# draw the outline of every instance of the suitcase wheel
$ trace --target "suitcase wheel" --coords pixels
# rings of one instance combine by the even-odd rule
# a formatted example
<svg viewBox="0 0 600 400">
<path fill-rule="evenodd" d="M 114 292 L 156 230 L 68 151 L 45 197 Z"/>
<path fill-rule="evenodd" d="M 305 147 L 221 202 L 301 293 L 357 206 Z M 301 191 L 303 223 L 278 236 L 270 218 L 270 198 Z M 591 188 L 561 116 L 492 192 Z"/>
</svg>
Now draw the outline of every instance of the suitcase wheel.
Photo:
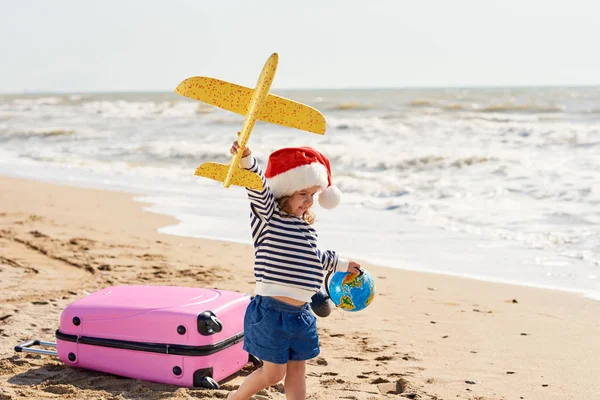
<svg viewBox="0 0 600 400">
<path fill-rule="evenodd" d="M 249 359 L 248 361 L 253 364 L 254 367 L 259 368 L 263 366 L 263 361 L 251 354 L 249 354 Z"/>
<path fill-rule="evenodd" d="M 194 385 L 198 387 L 209 389 L 219 389 L 220 387 L 219 385 L 213 378 L 204 376 L 200 379 L 201 380 Z"/>
</svg>

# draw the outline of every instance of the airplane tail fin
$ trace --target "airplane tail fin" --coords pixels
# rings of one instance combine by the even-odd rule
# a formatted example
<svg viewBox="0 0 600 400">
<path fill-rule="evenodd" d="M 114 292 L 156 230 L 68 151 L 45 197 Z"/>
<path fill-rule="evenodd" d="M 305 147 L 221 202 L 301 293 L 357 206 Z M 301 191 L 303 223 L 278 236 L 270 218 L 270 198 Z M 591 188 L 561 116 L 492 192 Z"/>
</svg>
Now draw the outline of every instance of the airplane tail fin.
<svg viewBox="0 0 600 400">
<path fill-rule="evenodd" d="M 234 167 L 234 168 L 230 183 L 234 185 L 240 186 L 255 190 L 262 191 L 263 189 L 263 183 L 261 177 L 257 174 L 242 168 Z M 195 175 L 204 177 L 221 182 L 225 182 L 230 168 L 230 164 L 223 164 L 211 162 L 207 162 L 200 165 L 195 171 Z"/>
</svg>

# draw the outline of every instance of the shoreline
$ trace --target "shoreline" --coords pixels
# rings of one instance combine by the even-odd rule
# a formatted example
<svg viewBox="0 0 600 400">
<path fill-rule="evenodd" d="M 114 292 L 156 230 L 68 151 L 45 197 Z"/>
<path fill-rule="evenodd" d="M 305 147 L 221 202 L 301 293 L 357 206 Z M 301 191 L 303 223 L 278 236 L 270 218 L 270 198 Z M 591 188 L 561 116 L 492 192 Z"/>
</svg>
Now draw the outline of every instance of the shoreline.
<svg viewBox="0 0 600 400">
<path fill-rule="evenodd" d="M 577 289 L 538 284 L 524 282 L 490 278 L 488 277 L 468 274 L 454 273 L 441 270 L 429 270 L 425 269 L 396 267 L 388 265 L 384 262 L 378 262 L 366 257 L 355 257 L 357 261 L 361 261 L 384 268 L 420 273 L 445 276 L 490 283 L 553 291 L 578 295 L 591 300 L 600 301 L 600 294 L 591 293 L 582 289 Z M 208 236 L 191 236 L 162 231 L 165 229 L 178 224 L 165 226 L 160 227 L 156 230 L 160 233 L 177 237 L 201 239 L 243 245 L 251 245 L 247 242 Z M 180 221 L 175 217 L 168 214 L 145 210 L 150 213 L 172 217 L 176 219 L 179 224 Z M 147 203 L 146 201 L 135 199 L 133 200 L 142 203 Z"/>
<path fill-rule="evenodd" d="M 413 268 L 397 266 L 393 266 L 385 261 L 378 261 L 375 257 L 363 256 L 352 256 L 358 260 L 380 267 L 413 272 L 430 274 L 446 276 L 484 282 L 509 285 L 575 294 L 591 300 L 600 301 L 600 294 L 583 289 L 579 289 L 540 284 L 530 283 L 523 281 L 487 277 L 482 275 L 477 275 L 465 273 L 454 273 L 449 271 Z M 250 240 L 244 241 L 211 236 L 209 235 L 188 235 L 171 232 L 169 232 L 170 228 L 175 228 L 183 222 L 175 216 L 168 213 L 150 210 L 151 207 L 144 207 L 145 211 L 152 214 L 161 215 L 173 218 L 176 222 L 174 224 L 166 225 L 157 228 L 157 232 L 167 235 L 178 237 L 199 239 L 225 242 L 243 245 L 253 245 Z M 144 199 L 147 195 L 141 195 L 133 198 L 133 200 L 142 204 L 146 204 L 154 205 L 154 203 Z M 120 190 L 114 191 L 125 193 L 134 193 Z"/>
<path fill-rule="evenodd" d="M 162 234 L 176 237 L 205 240 L 220 242 L 224 242 L 241 245 L 252 245 L 250 239 L 247 241 L 215 237 L 208 235 L 188 235 L 170 232 L 168 228 L 175 228 L 183 222 L 176 216 L 166 212 L 156 211 L 151 209 L 157 204 L 147 199 L 152 196 L 140 190 L 138 191 L 129 189 L 117 188 L 99 188 L 90 184 L 86 185 L 82 185 L 67 183 L 60 181 L 49 182 L 43 179 L 39 179 L 28 177 L 17 177 L 4 175 L 0 174 L 0 179 L 4 178 L 30 181 L 68 187 L 113 192 L 129 195 L 133 201 L 139 203 L 144 212 L 168 218 L 172 222 L 156 227 L 156 232 Z M 533 283 L 522 281 L 500 278 L 496 278 L 466 273 L 454 273 L 450 271 L 414 268 L 389 265 L 386 261 L 379 262 L 374 258 L 367 256 L 356 256 L 357 260 L 380 266 L 380 267 L 419 273 L 431 274 L 505 285 L 509 285 L 574 294 L 593 301 L 600 301 L 600 292 L 596 293 L 588 290 Z"/>
<path fill-rule="evenodd" d="M 331 400 L 350 395 L 359 400 L 402 398 L 401 394 L 414 394 L 420 400 L 460 398 L 469 400 L 528 399 L 594 399 L 600 388 L 593 372 L 600 353 L 597 337 L 600 332 L 600 303 L 566 292 L 497 283 L 365 264 L 376 280 L 377 294 L 371 307 L 355 314 L 334 310 L 330 317 L 317 320 L 323 353 L 307 364 L 308 394 L 315 400 Z M 163 284 L 181 286 L 204 286 L 252 293 L 252 245 L 175 236 L 158 232 L 158 227 L 177 222 L 175 218 L 145 210 L 145 205 L 128 192 L 91 189 L 0 176 L 0 224 L 0 248 L 3 258 L 12 260 L 18 267 L 2 262 L 0 268 L 0 398 L 10 399 L 22 397 L 107 399 L 129 397 L 190 399 L 194 397 L 219 398 L 242 381 L 243 375 L 223 384 L 222 390 L 209 392 L 118 378 L 104 374 L 70 368 L 50 357 L 15 354 L 12 347 L 30 338 L 51 339 L 63 307 L 91 291 L 118 284 Z M 280 386 L 267 389 L 262 398 L 283 400 Z"/>
<path fill-rule="evenodd" d="M 350 213 L 355 204 L 347 208 L 319 214 L 324 226 L 316 225 L 320 233 L 320 243 L 326 247 L 335 248 L 349 257 L 394 269 L 437 274 L 481 281 L 574 293 L 589 299 L 600 301 L 600 285 L 591 275 L 596 275 L 594 266 L 576 261 L 569 267 L 576 271 L 576 280 L 572 281 L 566 268 L 548 267 L 542 262 L 541 268 L 537 268 L 537 259 L 546 260 L 562 259 L 546 249 L 529 247 L 513 241 L 479 236 L 414 222 L 395 215 L 388 216 L 386 211 L 366 208 L 361 208 L 361 218 L 372 218 L 374 226 L 385 224 L 393 219 L 393 223 L 406 225 L 400 236 L 405 243 L 398 242 L 395 251 L 389 251 L 394 242 L 388 239 L 400 233 L 393 229 L 382 232 L 373 229 L 361 234 L 360 239 L 352 238 L 350 245 L 335 237 L 355 227 L 339 216 Z M 134 199 L 143 205 L 145 211 L 174 218 L 175 222 L 162 225 L 156 228 L 158 232 L 179 237 L 214 240 L 251 245 L 247 229 L 244 197 L 221 192 L 220 187 L 199 185 L 194 187 L 191 192 L 179 193 L 180 187 L 174 187 L 175 202 L 183 200 L 183 205 L 168 206 L 164 198 L 170 194 L 163 187 L 154 192 L 151 180 L 137 181 L 117 177 L 113 180 L 89 171 L 78 171 L 68 179 L 55 177 L 61 168 L 51 167 L 48 171 L 35 168 L 26 168 L 18 173 L 8 173 L 6 167 L 0 176 L 66 186 L 111 191 L 135 195 Z M 210 207 L 207 197 L 220 195 L 224 195 L 226 211 L 220 210 L 215 216 L 208 216 L 201 207 Z M 364 240 L 371 240 L 366 255 L 354 254 L 354 248 L 362 248 Z M 187 199 L 191 195 L 197 195 L 200 206 L 190 207 Z M 225 229 L 214 227 L 215 219 L 223 219 L 229 227 Z M 218 231 L 213 237 L 210 229 L 197 228 L 206 222 Z M 423 248 L 430 245 L 439 249 L 432 253 Z M 460 260 L 455 259 L 454 254 L 461 254 Z M 567 282 L 563 287 L 555 283 Z M 177 215 L 184 215 L 186 219 L 180 219 Z M 574 260 L 564 259 L 568 263 Z"/>
</svg>

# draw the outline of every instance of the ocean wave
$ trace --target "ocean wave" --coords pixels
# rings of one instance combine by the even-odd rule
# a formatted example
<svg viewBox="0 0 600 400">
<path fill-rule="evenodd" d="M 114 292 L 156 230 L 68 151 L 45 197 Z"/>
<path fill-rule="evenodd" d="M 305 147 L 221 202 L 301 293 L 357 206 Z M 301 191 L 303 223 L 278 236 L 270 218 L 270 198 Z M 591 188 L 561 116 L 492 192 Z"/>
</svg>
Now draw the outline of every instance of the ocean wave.
<svg viewBox="0 0 600 400">
<path fill-rule="evenodd" d="M 563 108 L 558 106 L 548 106 L 529 104 L 519 104 L 505 103 L 503 104 L 494 104 L 479 108 L 477 107 L 472 110 L 473 111 L 481 112 L 485 113 L 489 112 L 490 113 L 559 113 L 563 112 Z"/>
<path fill-rule="evenodd" d="M 129 118 L 139 118 L 180 117 L 193 116 L 198 113 L 198 105 L 192 102 L 154 101 L 137 101 L 115 100 L 95 100 L 93 101 L 84 102 L 81 106 L 85 112 L 96 115 L 101 115 L 106 117 Z"/>
<path fill-rule="evenodd" d="M 333 155 L 329 157 L 332 163 L 335 164 L 340 171 L 355 171 L 353 177 L 364 180 L 381 179 L 385 175 L 372 175 L 372 173 L 407 172 L 441 169 L 462 169 L 481 164 L 499 161 L 498 159 L 491 157 L 474 156 L 457 158 L 434 155 L 430 155 L 400 160 L 391 157 L 385 160 L 364 159 L 360 159 L 356 157 L 349 158 L 345 156 L 338 157 Z"/>
<path fill-rule="evenodd" d="M 238 125 L 241 129 L 241 124 L 243 120 L 241 118 L 239 119 L 234 118 L 230 117 L 223 116 L 207 119 L 206 122 L 211 125 Z"/>
<path fill-rule="evenodd" d="M 356 129 L 361 131 L 370 132 L 376 131 L 379 132 L 388 132 L 395 128 L 394 120 L 390 119 L 385 120 L 379 117 L 345 118 L 328 117 L 327 122 L 328 126 L 341 130 Z"/>
<path fill-rule="evenodd" d="M 92 96 L 81 94 L 72 94 L 67 96 L 70 101 L 79 101 L 88 99 Z"/>
<path fill-rule="evenodd" d="M 15 98 L 12 103 L 19 106 L 27 106 L 50 105 L 55 105 L 64 102 L 64 98 L 61 96 L 45 96 L 41 97 L 29 97 Z"/>
<path fill-rule="evenodd" d="M 62 96 L 62 102 L 60 103 L 71 105 L 78 105 L 91 100 L 93 96 L 86 94 L 68 94 L 70 95 L 66 95 Z"/>
<path fill-rule="evenodd" d="M 75 134 L 75 130 L 66 128 L 47 128 L 43 129 L 24 131 L 15 131 L 4 134 L 0 136 L 1 137 L 7 139 L 26 139 L 34 137 L 50 137 L 67 136 L 71 136 Z"/>
<path fill-rule="evenodd" d="M 435 103 L 433 101 L 424 99 L 415 99 L 417 100 L 410 101 L 408 104 L 409 106 L 414 107 L 430 107 L 435 105 Z"/>
<path fill-rule="evenodd" d="M 454 103 L 450 103 L 450 104 L 445 105 L 441 108 L 445 111 L 459 111 L 466 110 L 469 108 L 464 105 Z"/>
<path fill-rule="evenodd" d="M 466 103 L 437 101 L 421 99 L 409 102 L 407 106 L 414 108 L 420 108 L 437 109 L 446 112 L 464 112 L 495 113 L 516 113 L 539 114 L 560 113 L 564 112 L 564 108 L 556 105 L 542 105 L 527 103 L 521 104 L 515 103 L 480 104 L 472 102 Z"/>
<path fill-rule="evenodd" d="M 332 105 L 326 108 L 327 110 L 334 111 L 352 111 L 367 110 L 374 109 L 375 107 L 368 105 L 364 104 L 350 103 L 341 103 L 333 105 Z"/>
<path fill-rule="evenodd" d="M 455 111 L 470 110 L 473 106 L 471 103 L 467 104 L 462 104 L 454 102 L 445 102 L 423 99 L 418 99 L 409 102 L 408 105 L 411 108 L 432 108 L 441 110 L 446 111 Z"/>
<path fill-rule="evenodd" d="M 444 169 L 451 168 L 458 169 L 467 168 L 474 165 L 497 161 L 497 159 L 490 157 L 473 156 L 460 158 L 450 158 L 448 157 L 431 155 L 429 156 L 420 157 L 397 161 L 396 163 L 392 164 L 392 168 L 399 171 L 407 171 L 429 169 Z"/>
<path fill-rule="evenodd" d="M 54 106 L 52 105 L 80 104 L 91 99 L 91 96 L 86 94 L 66 94 L 62 95 L 48 96 L 30 97 L 26 96 L 24 97 L 14 99 L 13 104 L 20 106 L 43 106 L 47 105 Z"/>
<path fill-rule="evenodd" d="M 335 175 L 336 185 L 345 193 L 352 194 L 353 197 L 359 198 L 361 202 L 369 204 L 373 208 L 384 209 L 391 205 L 396 205 L 400 198 L 411 193 L 411 189 L 399 181 L 393 181 L 369 172 L 355 170 L 348 172 L 343 172 Z"/>
<path fill-rule="evenodd" d="M 232 157 L 227 153 L 228 149 L 218 144 L 212 145 L 184 141 L 180 142 L 153 142 L 136 148 L 135 151 L 140 156 L 147 161 L 168 161 L 177 163 L 184 162 L 189 162 L 193 164 L 205 162 L 209 161 L 223 163 L 228 163 Z"/>
<path fill-rule="evenodd" d="M 75 134 L 75 130 L 71 129 L 55 129 L 51 130 L 38 132 L 35 133 L 38 135 L 50 137 L 53 136 L 72 135 Z"/>
<path fill-rule="evenodd" d="M 216 107 L 201 103 L 197 105 L 195 112 L 197 114 L 207 114 L 215 112 L 215 108 Z"/>
<path fill-rule="evenodd" d="M 441 215 L 435 212 L 437 223 L 440 227 L 447 230 L 471 234 L 482 237 L 506 240 L 516 242 L 533 249 L 545 249 L 555 251 L 558 255 L 569 258 L 591 262 L 595 265 L 600 265 L 600 253 L 595 249 L 590 249 L 590 243 L 586 243 L 589 237 L 598 239 L 598 233 L 590 231 L 576 232 L 561 231 L 557 226 L 554 231 L 537 231 L 529 232 L 518 229 L 512 230 L 491 226 L 482 227 L 474 224 L 462 221 L 451 215 Z M 429 221 L 434 221 L 429 214 L 425 218 Z"/>
</svg>

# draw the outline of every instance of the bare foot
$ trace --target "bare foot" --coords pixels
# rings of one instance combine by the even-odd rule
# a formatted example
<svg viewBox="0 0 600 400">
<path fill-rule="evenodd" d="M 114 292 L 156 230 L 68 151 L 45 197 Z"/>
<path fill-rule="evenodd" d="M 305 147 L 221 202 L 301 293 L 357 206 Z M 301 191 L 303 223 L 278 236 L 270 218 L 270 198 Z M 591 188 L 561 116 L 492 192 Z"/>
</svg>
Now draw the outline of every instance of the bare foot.
<svg viewBox="0 0 600 400">
<path fill-rule="evenodd" d="M 231 400 L 233 395 L 235 394 L 235 391 L 232 391 L 231 393 L 230 391 L 226 398 L 226 400 Z"/>
</svg>

